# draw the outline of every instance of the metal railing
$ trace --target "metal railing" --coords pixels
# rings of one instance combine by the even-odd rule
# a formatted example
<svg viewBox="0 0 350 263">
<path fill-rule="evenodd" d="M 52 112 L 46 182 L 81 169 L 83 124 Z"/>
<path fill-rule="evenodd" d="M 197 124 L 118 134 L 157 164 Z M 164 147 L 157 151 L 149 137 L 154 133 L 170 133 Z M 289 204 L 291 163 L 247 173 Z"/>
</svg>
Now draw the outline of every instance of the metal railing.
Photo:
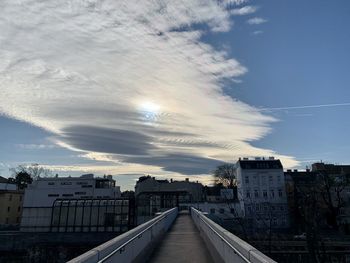
<svg viewBox="0 0 350 263">
<path fill-rule="evenodd" d="M 209 247 L 214 248 L 221 258 L 223 262 L 237 262 L 248 263 L 252 262 L 259 263 L 271 263 L 276 262 L 265 255 L 246 242 L 229 232 L 208 218 L 203 213 L 192 207 L 191 210 L 191 215 L 194 222 L 199 230 L 201 231 L 205 238 L 205 242 L 209 243 Z"/>
<path fill-rule="evenodd" d="M 156 239 L 161 237 L 161 235 L 167 231 L 174 221 L 178 213 L 178 208 L 174 208 L 165 212 L 153 219 L 109 241 L 68 262 L 71 263 L 85 263 L 96 262 L 100 263 L 115 262 L 121 262 L 126 263 L 131 262 L 144 252 L 144 250 L 150 246 Z"/>
</svg>

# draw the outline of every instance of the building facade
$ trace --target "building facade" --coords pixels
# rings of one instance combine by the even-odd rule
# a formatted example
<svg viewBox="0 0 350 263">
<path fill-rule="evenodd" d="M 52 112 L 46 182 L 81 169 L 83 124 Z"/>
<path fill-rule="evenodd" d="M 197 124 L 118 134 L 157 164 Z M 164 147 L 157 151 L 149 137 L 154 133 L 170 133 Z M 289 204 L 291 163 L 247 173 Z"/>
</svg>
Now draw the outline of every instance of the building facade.
<svg viewBox="0 0 350 263">
<path fill-rule="evenodd" d="M 57 177 L 39 178 L 27 187 L 25 191 L 23 206 L 23 211 L 21 223 L 21 231 L 44 231 L 42 232 L 51 231 L 53 222 L 56 222 L 54 210 L 58 203 L 60 204 L 60 209 L 66 205 L 68 206 L 75 201 L 82 200 L 103 200 L 116 199 L 120 197 L 120 187 L 115 185 L 115 180 L 112 179 L 112 176 L 105 176 L 102 178 L 96 177 L 92 174 L 88 174 L 78 177 Z M 59 216 L 63 218 L 58 220 L 60 222 L 66 220 L 60 211 Z M 86 202 L 76 202 L 76 204 L 80 204 L 84 207 Z M 67 211 L 66 217 L 69 216 Z M 60 200 L 63 202 L 56 202 Z"/>
<path fill-rule="evenodd" d="M 188 178 L 184 181 L 162 180 L 158 180 L 154 177 L 148 176 L 142 176 L 137 182 L 135 188 L 135 195 L 137 206 L 137 213 L 139 217 L 144 216 L 152 216 L 156 213 L 177 206 L 182 203 L 189 203 L 202 202 L 204 199 L 203 184 L 196 182 L 191 182 Z"/>
<path fill-rule="evenodd" d="M 241 213 L 245 219 L 250 220 L 253 227 L 262 228 L 270 227 L 277 228 L 287 228 L 289 225 L 289 217 L 287 199 L 283 167 L 280 160 L 276 160 L 272 157 L 267 158 L 269 159 L 261 158 L 250 159 L 246 158 L 240 159 L 236 164 L 237 190 L 237 194 L 241 209 Z"/>
<path fill-rule="evenodd" d="M 17 190 L 16 184 L 10 184 L 6 178 L 0 177 L 0 228 L 11 228 L 19 226 L 22 212 L 23 198 L 24 194 L 22 190 Z"/>
</svg>

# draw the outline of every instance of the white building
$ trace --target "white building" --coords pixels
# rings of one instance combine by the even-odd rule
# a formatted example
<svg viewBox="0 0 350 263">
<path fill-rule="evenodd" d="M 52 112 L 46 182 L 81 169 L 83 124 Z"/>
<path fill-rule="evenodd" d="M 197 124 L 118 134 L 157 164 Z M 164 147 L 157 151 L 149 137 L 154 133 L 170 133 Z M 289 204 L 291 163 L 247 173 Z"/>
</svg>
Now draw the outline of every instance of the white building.
<svg viewBox="0 0 350 263">
<path fill-rule="evenodd" d="M 288 227 L 288 207 L 283 168 L 280 160 L 276 160 L 272 157 L 267 158 L 269 159 L 261 158 L 250 159 L 244 158 L 239 160 L 236 165 L 237 187 L 238 200 L 239 200 L 242 212 L 245 218 L 251 219 L 253 225 L 259 228 L 269 227 L 271 223 L 273 228 L 283 228 Z"/>
<path fill-rule="evenodd" d="M 49 231 L 51 225 L 53 208 L 54 204 L 57 199 L 65 199 L 72 200 L 76 199 L 80 200 L 95 199 L 114 199 L 121 196 L 120 187 L 115 185 L 115 180 L 112 179 L 112 176 L 105 176 L 102 178 L 96 177 L 92 174 L 88 174 L 78 177 L 55 177 L 39 178 L 29 185 L 25 190 L 23 206 L 23 211 L 21 223 L 21 231 Z"/>
</svg>

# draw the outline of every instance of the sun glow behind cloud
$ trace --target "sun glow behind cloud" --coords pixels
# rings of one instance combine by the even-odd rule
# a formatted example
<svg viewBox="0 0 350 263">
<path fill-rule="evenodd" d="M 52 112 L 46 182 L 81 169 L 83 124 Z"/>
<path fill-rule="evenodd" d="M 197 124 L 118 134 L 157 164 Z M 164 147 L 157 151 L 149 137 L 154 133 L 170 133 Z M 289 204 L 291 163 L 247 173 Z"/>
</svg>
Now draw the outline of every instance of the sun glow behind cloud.
<svg viewBox="0 0 350 263">
<path fill-rule="evenodd" d="M 246 68 L 233 58 L 201 41 L 201 37 L 208 32 L 193 29 L 192 25 L 204 24 L 212 32 L 227 32 L 233 24 L 230 11 L 243 1 L 190 0 L 182 1 L 69 1 L 59 1 L 9 0 L 0 2 L 0 58 L 0 113 L 46 129 L 55 135 L 54 141 L 61 146 L 84 153 L 86 158 L 94 156 L 96 160 L 109 160 L 117 166 L 126 163 L 131 174 L 136 164 L 143 167 L 146 174 L 149 169 L 180 174 L 206 174 L 222 161 L 231 161 L 238 156 L 276 155 L 273 151 L 254 147 L 248 143 L 260 139 L 270 131 L 270 124 L 276 120 L 254 108 L 224 94 L 221 85 L 223 79 L 235 80 L 247 72 Z M 284 159 L 286 166 L 294 166 L 297 162 L 291 157 L 277 155 Z"/>
</svg>

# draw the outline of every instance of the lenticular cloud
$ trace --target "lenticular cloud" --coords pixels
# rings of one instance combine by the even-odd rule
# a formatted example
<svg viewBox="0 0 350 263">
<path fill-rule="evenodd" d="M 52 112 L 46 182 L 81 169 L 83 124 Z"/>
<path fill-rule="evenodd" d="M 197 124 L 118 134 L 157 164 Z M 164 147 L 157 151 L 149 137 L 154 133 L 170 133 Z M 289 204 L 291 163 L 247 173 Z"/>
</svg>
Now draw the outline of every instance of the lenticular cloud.
<svg viewBox="0 0 350 263">
<path fill-rule="evenodd" d="M 230 11 L 243 1 L 192 0 L 176 1 L 116 1 L 110 0 L 62 1 L 6 0 L 0 2 L 0 113 L 41 127 L 53 133 L 57 144 L 78 151 L 85 152 L 87 156 L 107 156 L 110 161 L 157 166 L 165 170 L 182 173 L 207 173 L 219 163 L 242 155 L 270 155 L 275 153 L 269 150 L 256 148 L 248 143 L 261 138 L 269 132 L 269 125 L 274 119 L 261 113 L 254 108 L 223 94 L 221 83 L 223 79 L 235 79 L 247 72 L 246 68 L 222 51 L 215 49 L 201 40 L 203 35 L 212 32 L 223 34 L 233 26 Z M 291 165 L 295 164 L 295 159 L 280 155 Z"/>
</svg>

